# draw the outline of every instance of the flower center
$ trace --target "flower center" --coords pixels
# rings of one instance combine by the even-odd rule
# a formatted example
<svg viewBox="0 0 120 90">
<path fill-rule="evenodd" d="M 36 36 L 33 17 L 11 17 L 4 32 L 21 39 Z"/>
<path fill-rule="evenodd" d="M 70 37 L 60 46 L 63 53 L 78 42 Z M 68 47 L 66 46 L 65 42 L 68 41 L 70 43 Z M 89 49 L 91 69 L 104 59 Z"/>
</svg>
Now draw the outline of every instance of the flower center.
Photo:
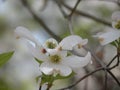
<svg viewBox="0 0 120 90">
<path fill-rule="evenodd" d="M 50 56 L 50 59 L 52 63 L 59 63 L 61 59 L 62 58 L 58 55 L 54 55 Z"/>
<path fill-rule="evenodd" d="M 78 44 L 78 47 L 79 49 L 83 47 L 82 46 L 81 44 Z"/>
<path fill-rule="evenodd" d="M 118 24 L 115 24 L 115 28 L 120 29 L 120 20 L 116 23 Z"/>
<path fill-rule="evenodd" d="M 53 49 L 56 47 L 56 44 L 52 42 L 47 42 L 46 44 L 48 48 Z"/>
</svg>

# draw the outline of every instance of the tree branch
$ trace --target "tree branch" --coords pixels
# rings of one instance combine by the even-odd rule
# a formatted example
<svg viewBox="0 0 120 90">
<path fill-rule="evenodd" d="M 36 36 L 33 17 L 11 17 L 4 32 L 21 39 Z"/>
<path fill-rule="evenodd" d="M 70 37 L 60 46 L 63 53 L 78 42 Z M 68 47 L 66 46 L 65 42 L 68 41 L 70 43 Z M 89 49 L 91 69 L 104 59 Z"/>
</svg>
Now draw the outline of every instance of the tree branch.
<svg viewBox="0 0 120 90">
<path fill-rule="evenodd" d="M 112 27 L 110 22 L 106 21 L 91 15 L 82 11 L 76 10 L 74 12 L 75 14 L 83 16 L 94 20 L 98 22 L 107 26 Z M 61 4 L 69 10 L 72 11 L 73 9 L 73 8 L 61 1 Z"/>
<path fill-rule="evenodd" d="M 95 73 L 96 72 L 103 70 L 105 69 L 102 67 L 99 68 L 89 73 L 78 80 L 78 81 L 71 85 L 67 87 L 60 89 L 57 90 L 63 90 L 70 89 L 77 85 L 78 83 L 86 78 L 91 75 Z"/>
<path fill-rule="evenodd" d="M 28 6 L 27 0 L 21 0 L 21 1 L 25 8 L 26 7 L 28 10 L 32 15 L 35 20 L 44 28 L 46 32 L 50 34 L 51 36 L 59 41 L 62 39 L 56 35 L 52 32 L 53 31 L 48 28 L 48 27 L 41 18 L 36 15 L 29 5 Z"/>
</svg>

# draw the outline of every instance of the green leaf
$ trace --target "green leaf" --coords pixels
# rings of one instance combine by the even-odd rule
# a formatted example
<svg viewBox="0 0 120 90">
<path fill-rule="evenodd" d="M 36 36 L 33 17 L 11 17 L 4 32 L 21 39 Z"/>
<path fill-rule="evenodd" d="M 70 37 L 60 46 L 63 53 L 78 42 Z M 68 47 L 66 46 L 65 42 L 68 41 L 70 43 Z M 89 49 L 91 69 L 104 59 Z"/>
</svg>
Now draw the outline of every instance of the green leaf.
<svg viewBox="0 0 120 90">
<path fill-rule="evenodd" d="M 0 54 L 0 67 L 6 63 L 12 56 L 14 52 L 13 50 L 12 52 L 8 52 Z"/>
<path fill-rule="evenodd" d="M 41 79 L 41 85 L 47 82 L 52 84 L 54 80 L 54 76 L 52 75 L 45 75 L 43 72 Z"/>
<path fill-rule="evenodd" d="M 40 64 L 41 64 L 43 63 L 44 62 L 36 58 L 34 59 Z"/>
</svg>

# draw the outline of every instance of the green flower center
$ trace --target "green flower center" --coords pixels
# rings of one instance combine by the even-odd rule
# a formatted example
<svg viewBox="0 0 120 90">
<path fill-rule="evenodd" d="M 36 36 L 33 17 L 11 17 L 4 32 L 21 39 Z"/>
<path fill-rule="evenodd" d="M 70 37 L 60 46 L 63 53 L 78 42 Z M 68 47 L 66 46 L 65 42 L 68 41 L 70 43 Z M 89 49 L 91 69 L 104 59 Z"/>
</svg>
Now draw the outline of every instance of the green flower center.
<svg viewBox="0 0 120 90">
<path fill-rule="evenodd" d="M 54 55 L 50 56 L 50 59 L 52 63 L 59 63 L 61 59 L 62 58 L 58 55 Z"/>
<path fill-rule="evenodd" d="M 120 29 L 120 20 L 116 23 L 118 24 L 115 24 L 115 28 Z"/>
<path fill-rule="evenodd" d="M 48 48 L 53 49 L 56 47 L 56 44 L 52 42 L 47 42 L 46 44 Z"/>
</svg>

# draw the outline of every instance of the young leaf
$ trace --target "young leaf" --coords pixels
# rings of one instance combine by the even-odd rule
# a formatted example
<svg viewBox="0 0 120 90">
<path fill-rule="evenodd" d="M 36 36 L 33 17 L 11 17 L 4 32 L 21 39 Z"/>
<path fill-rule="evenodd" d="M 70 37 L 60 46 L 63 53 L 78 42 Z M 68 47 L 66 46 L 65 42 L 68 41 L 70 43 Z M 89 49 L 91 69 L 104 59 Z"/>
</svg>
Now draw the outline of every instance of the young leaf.
<svg viewBox="0 0 120 90">
<path fill-rule="evenodd" d="M 44 61 L 39 60 L 36 58 L 34 59 L 40 64 Z"/>
<path fill-rule="evenodd" d="M 0 67 L 6 63 L 12 56 L 14 52 L 13 50 L 12 52 L 8 52 L 0 54 Z"/>
</svg>

